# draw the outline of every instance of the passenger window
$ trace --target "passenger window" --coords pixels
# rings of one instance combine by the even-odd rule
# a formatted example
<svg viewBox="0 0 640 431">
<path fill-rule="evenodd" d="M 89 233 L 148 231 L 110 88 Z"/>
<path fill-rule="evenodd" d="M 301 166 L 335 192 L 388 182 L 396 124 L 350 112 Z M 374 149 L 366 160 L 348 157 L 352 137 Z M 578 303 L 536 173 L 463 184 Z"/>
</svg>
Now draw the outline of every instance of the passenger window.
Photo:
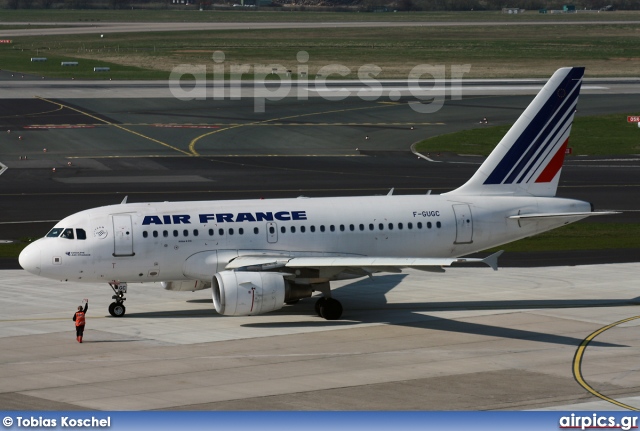
<svg viewBox="0 0 640 431">
<path fill-rule="evenodd" d="M 354 231 L 355 230 L 355 226 L 352 224 L 350 224 L 349 229 L 350 227 L 350 231 Z"/>
<path fill-rule="evenodd" d="M 254 227 L 254 234 L 258 234 L 259 232 L 259 231 L 258 227 Z"/>
<path fill-rule="evenodd" d="M 169 236 L 169 232 L 166 230 L 164 230 L 163 233 L 163 237 L 167 238 Z"/>
<path fill-rule="evenodd" d="M 441 228 L 441 223 L 439 220 L 436 224 L 437 229 L 438 228 Z"/>
<path fill-rule="evenodd" d="M 178 230 L 173 230 L 173 235 L 174 237 L 178 237 L 179 233 L 178 234 Z"/>
<path fill-rule="evenodd" d="M 143 231 L 143 238 L 147 238 L 148 237 L 148 233 L 147 231 Z"/>
<path fill-rule="evenodd" d="M 183 235 L 184 237 L 188 237 L 189 235 L 189 231 L 186 229 L 183 230 Z"/>
<path fill-rule="evenodd" d="M 305 226 L 301 226 L 300 229 L 301 233 L 305 233 L 306 229 L 306 228 Z"/>
<path fill-rule="evenodd" d="M 310 227 L 310 231 L 313 232 L 315 232 L 316 228 L 315 230 L 315 225 L 311 225 Z"/>
<path fill-rule="evenodd" d="M 411 230 L 413 228 L 413 224 L 410 222 L 409 222 L 407 227 Z"/>
<path fill-rule="evenodd" d="M 382 230 L 384 229 L 384 225 L 381 223 L 379 223 L 379 230 L 383 231 Z"/>
<path fill-rule="evenodd" d="M 156 238 L 158 237 L 158 231 L 153 231 L 153 237 Z"/>
<path fill-rule="evenodd" d="M 61 238 L 72 239 L 74 239 L 74 235 L 73 230 L 74 229 L 68 228 L 62 232 Z"/>
<path fill-rule="evenodd" d="M 76 229 L 76 235 L 78 240 L 86 240 L 86 233 L 84 229 Z"/>
<path fill-rule="evenodd" d="M 422 229 L 422 222 L 418 222 L 417 224 L 417 228 L 420 229 Z"/>
<path fill-rule="evenodd" d="M 344 232 L 343 231 L 345 230 L 345 226 L 344 225 L 340 225 L 340 231 Z"/>
<path fill-rule="evenodd" d="M 214 234 L 214 229 L 209 229 L 208 232 L 210 236 L 213 236 Z"/>
<path fill-rule="evenodd" d="M 269 227 L 269 232 L 270 234 L 274 234 L 275 232 L 275 228 L 272 226 Z"/>
<path fill-rule="evenodd" d="M 394 224 L 390 223 L 388 225 L 389 230 L 393 230 L 393 225 Z"/>
<path fill-rule="evenodd" d="M 295 233 L 296 231 L 296 230 L 295 226 L 291 226 L 290 231 L 292 232 L 290 233 Z"/>
<path fill-rule="evenodd" d="M 427 222 L 426 226 L 427 226 L 428 229 L 431 229 L 432 228 L 432 224 L 431 222 Z"/>
<path fill-rule="evenodd" d="M 235 234 L 234 233 L 234 229 L 233 228 L 229 228 L 228 230 L 228 234 L 231 235 Z"/>
<path fill-rule="evenodd" d="M 403 224 L 401 223 L 398 224 L 398 229 L 401 230 L 403 229 Z"/>
<path fill-rule="evenodd" d="M 238 230 L 238 234 L 241 235 L 243 235 L 244 231 L 244 230 L 243 228 L 239 228 Z"/>
<path fill-rule="evenodd" d="M 199 234 L 199 232 L 196 228 L 195 230 L 194 228 L 193 233 L 194 236 L 198 236 Z"/>
<path fill-rule="evenodd" d="M 283 225 L 281 228 L 281 232 L 284 233 L 286 232 L 286 229 Z"/>
<path fill-rule="evenodd" d="M 359 227 L 360 231 L 364 231 L 365 229 L 364 224 L 360 224 Z"/>
<path fill-rule="evenodd" d="M 374 230 L 374 224 L 370 223 L 369 226 L 369 230 L 372 231 Z"/>
<path fill-rule="evenodd" d="M 63 228 L 54 228 L 45 236 L 48 237 L 59 237 L 61 233 L 63 230 Z"/>
<path fill-rule="evenodd" d="M 335 227 L 334 225 L 330 225 L 330 231 L 333 232 L 335 231 Z"/>
<path fill-rule="evenodd" d="M 320 231 L 323 232 L 325 232 L 325 226 L 323 225 L 320 226 Z"/>
<path fill-rule="evenodd" d="M 224 229 L 220 228 L 219 231 L 219 235 L 222 236 L 224 235 Z"/>
</svg>

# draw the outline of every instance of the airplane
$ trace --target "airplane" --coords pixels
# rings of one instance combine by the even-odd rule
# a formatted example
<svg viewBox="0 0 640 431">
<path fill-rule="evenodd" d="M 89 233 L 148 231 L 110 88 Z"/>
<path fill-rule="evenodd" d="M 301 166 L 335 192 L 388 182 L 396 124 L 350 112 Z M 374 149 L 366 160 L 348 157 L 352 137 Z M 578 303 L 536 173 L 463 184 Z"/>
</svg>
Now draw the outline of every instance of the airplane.
<svg viewBox="0 0 640 431">
<path fill-rule="evenodd" d="M 499 252 L 484 259 L 461 257 L 556 228 L 593 215 L 613 214 L 609 212 L 595 212 L 589 202 L 555 197 L 583 77 L 585 67 L 568 67 L 557 70 L 471 178 L 459 188 L 443 194 L 344 197 L 172 202 L 126 203 L 85 210 L 64 218 L 44 237 L 27 246 L 19 256 L 20 265 L 31 274 L 67 282 L 107 282 L 115 292 L 108 313 L 121 318 L 126 312 L 124 304 L 128 283 L 160 282 L 166 290 L 191 291 L 211 288 L 214 307 L 219 314 L 233 316 L 255 315 L 276 310 L 321 291 L 322 295 L 315 303 L 315 313 L 327 320 L 340 319 L 344 310 L 341 303 L 331 296 L 330 281 L 366 277 L 379 272 L 399 272 L 405 267 L 441 273 L 451 265 L 482 262 L 496 270 Z"/>
</svg>

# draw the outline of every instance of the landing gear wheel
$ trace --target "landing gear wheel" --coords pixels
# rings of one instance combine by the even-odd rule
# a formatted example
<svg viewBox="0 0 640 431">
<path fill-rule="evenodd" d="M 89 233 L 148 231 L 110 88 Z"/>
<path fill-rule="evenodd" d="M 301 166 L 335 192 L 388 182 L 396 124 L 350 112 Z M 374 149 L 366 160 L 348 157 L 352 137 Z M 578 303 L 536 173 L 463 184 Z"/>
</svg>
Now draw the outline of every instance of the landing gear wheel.
<svg viewBox="0 0 640 431">
<path fill-rule="evenodd" d="M 322 305 L 326 302 L 326 298 L 322 297 L 321 297 L 316 301 L 315 306 L 314 304 L 316 314 L 320 317 L 322 317 L 321 313 L 321 309 Z"/>
<path fill-rule="evenodd" d="M 110 304 L 109 309 L 109 313 L 114 317 L 120 317 L 124 316 L 126 311 L 126 307 L 121 303 L 114 302 Z"/>
<path fill-rule="evenodd" d="M 114 281 L 109 283 L 109 285 L 115 293 L 112 297 L 116 302 L 111 303 L 108 309 L 111 316 L 116 317 L 121 317 L 125 315 L 126 309 L 123 303 L 126 299 L 124 296 L 127 291 L 127 283 L 123 282 L 118 282 Z"/>
<path fill-rule="evenodd" d="M 320 316 L 328 320 L 337 320 L 341 317 L 343 310 L 341 303 L 337 300 L 332 298 L 327 298 L 320 306 Z"/>
</svg>

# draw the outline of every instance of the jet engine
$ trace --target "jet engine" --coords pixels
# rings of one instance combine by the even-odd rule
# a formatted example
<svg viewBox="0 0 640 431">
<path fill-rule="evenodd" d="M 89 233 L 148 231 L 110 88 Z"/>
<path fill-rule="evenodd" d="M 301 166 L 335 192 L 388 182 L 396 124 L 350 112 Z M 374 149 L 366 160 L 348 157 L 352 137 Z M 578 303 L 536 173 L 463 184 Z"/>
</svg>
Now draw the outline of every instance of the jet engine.
<svg viewBox="0 0 640 431">
<path fill-rule="evenodd" d="M 312 295 L 313 290 L 311 285 L 300 285 L 292 283 L 284 278 L 289 274 L 271 272 L 259 272 L 226 270 L 216 273 L 212 278 L 212 295 L 215 308 L 219 314 L 231 316 L 243 316 L 260 314 L 280 309 L 287 302 L 292 302 Z"/>
</svg>

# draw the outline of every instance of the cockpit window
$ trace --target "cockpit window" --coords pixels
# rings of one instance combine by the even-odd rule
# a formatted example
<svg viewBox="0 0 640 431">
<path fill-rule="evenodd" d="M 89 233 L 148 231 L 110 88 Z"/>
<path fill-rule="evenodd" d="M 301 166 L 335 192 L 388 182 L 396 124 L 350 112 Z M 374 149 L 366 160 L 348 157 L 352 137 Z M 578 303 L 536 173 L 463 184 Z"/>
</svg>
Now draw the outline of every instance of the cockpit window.
<svg viewBox="0 0 640 431">
<path fill-rule="evenodd" d="M 84 229 L 76 229 L 76 235 L 78 240 L 86 240 L 86 233 Z"/>
<path fill-rule="evenodd" d="M 73 229 L 69 228 L 66 229 L 65 228 L 60 237 L 63 238 L 70 239 L 74 239 L 74 236 Z"/>
<path fill-rule="evenodd" d="M 54 228 L 45 236 L 48 237 L 58 237 L 64 229 L 62 228 Z"/>
</svg>

